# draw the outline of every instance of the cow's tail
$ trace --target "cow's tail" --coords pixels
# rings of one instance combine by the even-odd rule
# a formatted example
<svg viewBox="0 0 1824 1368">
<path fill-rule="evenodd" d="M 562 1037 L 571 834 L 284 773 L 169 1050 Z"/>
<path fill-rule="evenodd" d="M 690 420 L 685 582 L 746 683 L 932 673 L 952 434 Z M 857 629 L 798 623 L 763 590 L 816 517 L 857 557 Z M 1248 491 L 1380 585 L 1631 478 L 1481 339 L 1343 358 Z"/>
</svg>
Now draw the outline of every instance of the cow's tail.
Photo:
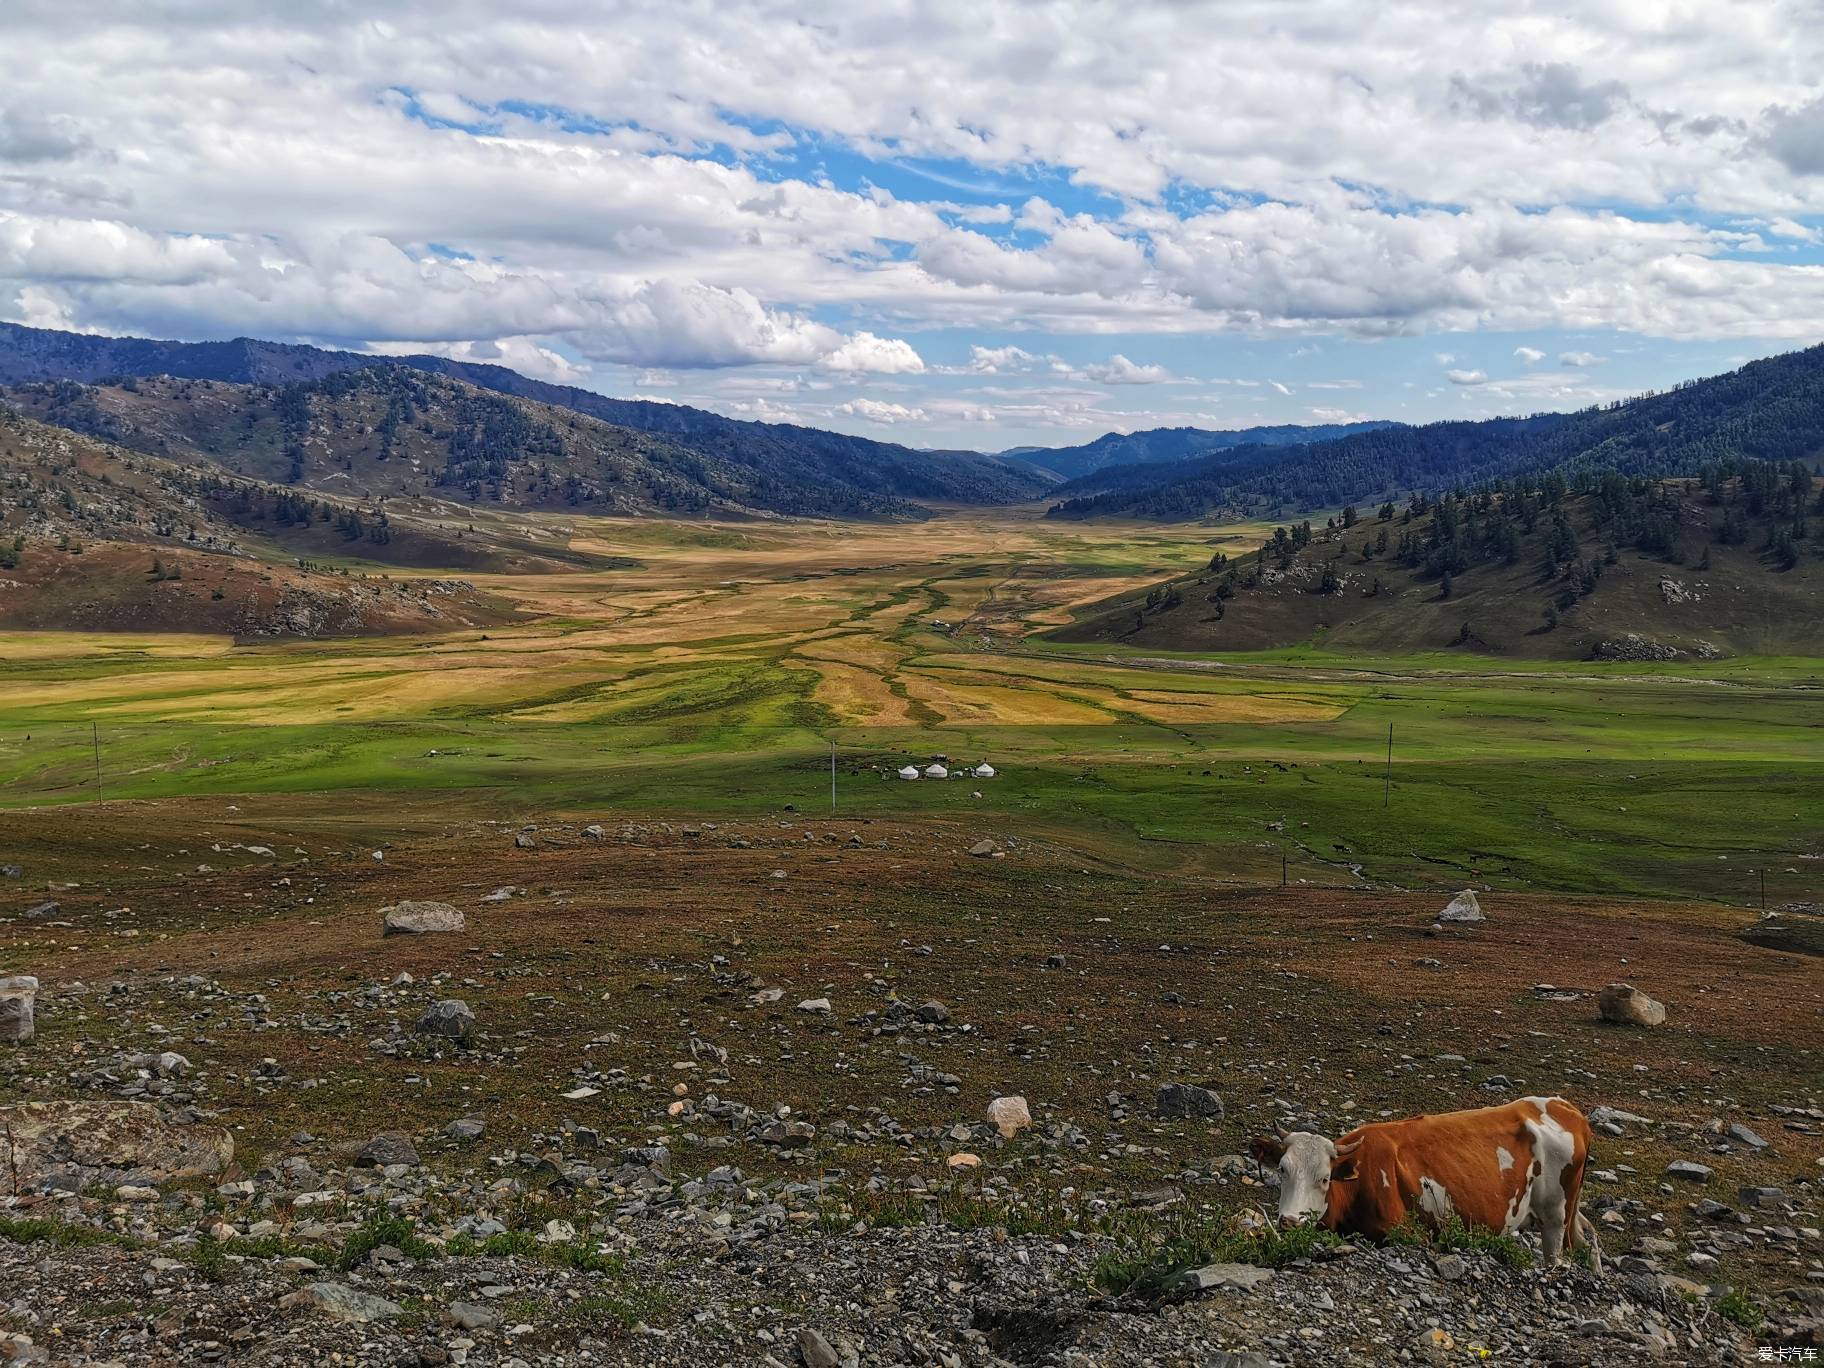
<svg viewBox="0 0 1824 1368">
<path fill-rule="evenodd" d="M 1597 1278 L 1603 1277 L 1603 1263 L 1600 1245 L 1594 1225 L 1579 1208 L 1575 1214 L 1575 1224 L 1578 1237 L 1586 1243 L 1589 1250 L 1591 1270 Z"/>
</svg>

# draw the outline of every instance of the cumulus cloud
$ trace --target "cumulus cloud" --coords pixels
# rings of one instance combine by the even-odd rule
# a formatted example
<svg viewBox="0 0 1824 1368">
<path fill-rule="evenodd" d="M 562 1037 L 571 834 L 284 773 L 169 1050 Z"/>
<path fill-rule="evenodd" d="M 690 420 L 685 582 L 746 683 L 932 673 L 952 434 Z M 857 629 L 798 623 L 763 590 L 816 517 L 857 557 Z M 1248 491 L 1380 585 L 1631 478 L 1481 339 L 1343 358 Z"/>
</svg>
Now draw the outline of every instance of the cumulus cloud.
<svg viewBox="0 0 1824 1368">
<path fill-rule="evenodd" d="M 889 426 L 894 424 L 924 421 L 928 415 L 922 408 L 863 397 L 839 404 L 834 411 L 840 414 L 861 418 L 872 423 Z"/>
<path fill-rule="evenodd" d="M 1585 351 L 1566 351 L 1559 354 L 1558 363 L 1562 366 L 1578 368 L 1585 368 L 1603 364 L 1608 358 Z"/>
<path fill-rule="evenodd" d="M 1793 173 L 1804 176 L 1824 175 L 1824 96 L 1795 109 L 1776 104 L 1768 112 L 1765 146 L 1776 159 Z"/>
<path fill-rule="evenodd" d="M 1487 373 L 1479 369 L 1464 369 L 1454 368 L 1446 371 L 1446 377 L 1452 384 L 1460 386 L 1475 386 L 1487 383 L 1488 379 Z"/>
<path fill-rule="evenodd" d="M 1145 385 L 1163 383 L 1173 378 L 1169 369 L 1161 365 L 1136 363 L 1121 353 L 1115 353 L 1105 362 L 1092 364 L 1082 367 L 1080 373 L 1085 378 L 1106 385 Z"/>
<path fill-rule="evenodd" d="M 752 367 L 798 371 L 847 395 L 857 376 L 899 376 L 931 421 L 971 421 L 936 401 L 965 372 L 1036 387 L 1061 376 L 1090 388 L 1168 380 L 1127 357 L 1173 335 L 1367 339 L 1476 331 L 1740 338 L 1749 346 L 1824 334 L 1824 271 L 1798 250 L 1824 223 L 1824 35 L 1811 0 L 1687 9 L 1673 25 L 1641 25 L 1609 0 L 1574 0 L 1516 18 L 1465 0 L 1371 7 L 1313 0 L 1290 25 L 1189 0 L 1164 23 L 1145 6 L 1080 8 L 1064 19 L 1005 0 L 935 0 L 887 26 L 865 8 L 810 0 L 790 17 L 756 0 L 683 0 L 663 13 L 550 1 L 510 15 L 479 0 L 399 0 L 382 14 L 254 0 L 95 8 L 20 0 L 7 10 L 8 80 L 0 95 L 0 316 L 50 325 L 195 337 L 241 333 L 481 357 L 491 345 L 519 367 L 616 386 L 622 364 L 700 378 Z M 1024 344 L 976 347 L 964 365 L 929 365 L 920 350 L 938 330 Z M 1101 334 L 1125 349 L 1099 364 L 1059 368 L 1057 334 Z M 1093 403 L 1037 395 L 1024 422 L 1105 423 Z M 1488 60 L 1465 65 L 1462 33 L 1486 32 Z M 941 158 L 926 198 L 905 189 Z M 1236 399 L 1271 406 L 1278 391 L 1261 386 Z"/>
</svg>

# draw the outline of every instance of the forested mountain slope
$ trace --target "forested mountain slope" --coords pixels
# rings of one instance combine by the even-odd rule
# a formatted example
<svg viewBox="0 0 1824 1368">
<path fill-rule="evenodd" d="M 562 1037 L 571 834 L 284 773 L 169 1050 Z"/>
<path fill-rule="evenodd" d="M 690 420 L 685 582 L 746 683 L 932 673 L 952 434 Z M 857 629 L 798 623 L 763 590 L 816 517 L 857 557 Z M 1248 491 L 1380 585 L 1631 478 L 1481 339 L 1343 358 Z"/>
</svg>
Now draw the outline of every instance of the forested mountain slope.
<svg viewBox="0 0 1824 1368">
<path fill-rule="evenodd" d="M 1751 363 L 1734 372 L 1684 384 L 1672 390 L 1571 413 L 1386 428 L 1292 449 L 1241 448 L 1171 465 L 1131 465 L 1102 471 L 1059 487 L 1058 517 L 1120 516 L 1177 519 L 1227 512 L 1295 511 L 1401 498 L 1414 490 L 1432 493 L 1546 472 L 1612 469 L 1631 476 L 1691 475 L 1707 462 L 1732 459 L 1817 461 L 1824 452 L 1824 345 Z"/>
<path fill-rule="evenodd" d="M 1824 494 L 1804 462 L 1715 462 L 1693 480 L 1664 481 L 1605 472 L 1509 483 L 1472 495 L 1417 498 L 1403 508 L 1346 509 L 1339 518 L 1281 526 L 1256 554 L 1214 557 L 1208 569 L 1108 601 L 1055 635 L 1060 640 L 1114 642 L 1163 650 L 1241 651 L 1308 646 L 1386 654 L 1444 649 L 1557 658 L 1667 659 L 1738 654 L 1824 654 Z"/>
<path fill-rule="evenodd" d="M 1031 499 L 1053 482 L 1024 463 L 967 452 L 930 452 L 806 427 L 738 421 L 688 406 L 620 399 L 532 379 L 506 368 L 431 356 L 385 357 L 247 339 L 202 343 L 95 337 L 0 323 L 0 386 L 69 381 L 86 384 L 129 377 L 168 376 L 278 389 L 360 371 L 431 372 L 485 390 L 592 417 L 600 422 L 669 437 L 667 449 L 695 452 L 718 474 L 703 490 L 704 508 L 742 489 L 746 506 L 784 513 L 842 516 L 916 516 L 915 500 L 991 504 Z M 668 471 L 688 477 L 687 463 L 671 462 Z M 690 511 L 688 499 L 668 511 Z"/>
<path fill-rule="evenodd" d="M 1267 447 L 1303 445 L 1394 425 L 1385 421 L 1336 424 L 1259 426 L 1233 430 L 1215 430 L 1192 427 L 1160 428 L 1128 433 L 1112 432 L 1078 446 L 1019 448 L 1006 453 L 1067 478 L 1080 477 L 1111 466 L 1176 461 L 1214 451 L 1250 446 Z"/>
</svg>

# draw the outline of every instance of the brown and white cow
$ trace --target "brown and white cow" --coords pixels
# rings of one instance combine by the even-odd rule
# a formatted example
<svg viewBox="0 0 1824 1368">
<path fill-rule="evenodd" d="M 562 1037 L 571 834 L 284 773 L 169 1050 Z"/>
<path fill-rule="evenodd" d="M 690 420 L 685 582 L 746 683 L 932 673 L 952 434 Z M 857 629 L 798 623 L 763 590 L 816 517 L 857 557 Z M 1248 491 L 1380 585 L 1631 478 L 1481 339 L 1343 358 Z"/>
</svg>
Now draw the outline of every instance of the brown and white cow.
<svg viewBox="0 0 1824 1368">
<path fill-rule="evenodd" d="M 1591 1139 L 1589 1123 L 1575 1107 L 1560 1098 L 1527 1097 L 1501 1106 L 1371 1124 L 1354 1129 L 1334 1142 L 1311 1132 L 1283 1132 L 1251 1142 L 1255 1159 L 1278 1168 L 1280 1180 L 1279 1216 L 1282 1222 L 1318 1221 L 1331 1230 L 1379 1239 L 1414 1216 L 1436 1228 L 1454 1215 L 1466 1224 L 1510 1235 L 1531 1224 L 1539 1228 L 1547 1266 L 1587 1237 L 1595 1270 L 1602 1271 L 1594 1230 L 1578 1207 Z"/>
</svg>

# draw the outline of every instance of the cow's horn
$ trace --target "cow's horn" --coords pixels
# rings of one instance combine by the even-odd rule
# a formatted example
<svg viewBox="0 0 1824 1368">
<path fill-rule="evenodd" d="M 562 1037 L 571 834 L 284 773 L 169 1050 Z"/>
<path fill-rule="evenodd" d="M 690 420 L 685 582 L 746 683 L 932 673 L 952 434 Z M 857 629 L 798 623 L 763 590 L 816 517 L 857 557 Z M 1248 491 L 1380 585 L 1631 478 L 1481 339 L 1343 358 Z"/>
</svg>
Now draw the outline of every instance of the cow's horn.
<svg viewBox="0 0 1824 1368">
<path fill-rule="evenodd" d="M 1344 1158 L 1353 1155 L 1361 1146 L 1363 1142 L 1363 1137 L 1357 1137 L 1356 1139 L 1336 1147 L 1337 1157 Z"/>
</svg>

